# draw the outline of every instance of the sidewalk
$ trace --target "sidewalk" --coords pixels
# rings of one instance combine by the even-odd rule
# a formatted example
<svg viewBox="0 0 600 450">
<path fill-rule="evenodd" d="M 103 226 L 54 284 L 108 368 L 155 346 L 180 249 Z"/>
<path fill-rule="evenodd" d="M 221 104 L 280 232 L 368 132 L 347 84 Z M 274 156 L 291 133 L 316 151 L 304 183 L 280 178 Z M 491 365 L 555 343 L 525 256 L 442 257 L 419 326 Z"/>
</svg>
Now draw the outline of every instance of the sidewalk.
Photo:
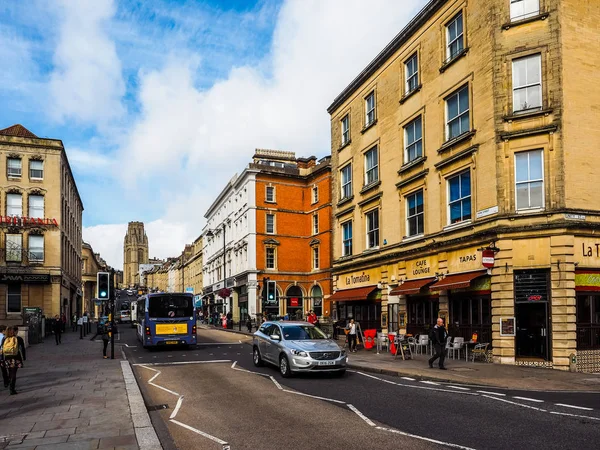
<svg viewBox="0 0 600 450">
<path fill-rule="evenodd" d="M 375 348 L 371 350 L 360 349 L 357 353 L 348 354 L 348 368 L 373 373 L 431 379 L 462 384 L 470 384 L 506 388 L 527 390 L 570 391 L 589 391 L 600 392 L 600 375 L 584 373 L 573 373 L 550 369 L 535 368 L 478 362 L 467 362 L 463 359 L 452 359 L 446 358 L 446 371 L 439 370 L 436 363 L 433 370 L 428 367 L 429 355 L 415 355 L 415 360 L 403 360 L 399 357 L 395 360 L 393 355 L 384 351 L 378 355 Z M 199 328 L 213 329 L 253 336 L 245 331 L 229 330 L 207 325 L 199 325 Z M 343 341 L 339 341 L 339 345 L 343 346 Z"/>
<path fill-rule="evenodd" d="M 115 345 L 115 360 L 102 359 L 102 344 L 89 341 L 90 335 L 81 340 L 78 333 L 68 332 L 62 335 L 62 344 L 57 346 L 52 335 L 46 338 L 44 343 L 30 346 L 27 350 L 27 360 L 18 372 L 17 385 L 18 395 L 10 396 L 7 389 L 0 390 L 0 449 L 74 450 L 85 449 L 108 449 L 137 450 L 136 430 L 132 418 L 126 385 L 121 365 L 121 350 L 119 345 Z"/>
</svg>

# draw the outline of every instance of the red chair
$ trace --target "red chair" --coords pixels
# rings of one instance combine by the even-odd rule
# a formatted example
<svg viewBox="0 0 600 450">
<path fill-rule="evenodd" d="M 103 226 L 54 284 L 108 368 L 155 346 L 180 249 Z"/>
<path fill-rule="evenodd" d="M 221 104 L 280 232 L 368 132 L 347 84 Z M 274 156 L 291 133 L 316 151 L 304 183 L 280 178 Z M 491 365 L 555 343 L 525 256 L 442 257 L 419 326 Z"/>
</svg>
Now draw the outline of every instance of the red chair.
<svg viewBox="0 0 600 450">
<path fill-rule="evenodd" d="M 396 354 L 397 350 L 395 339 L 397 334 L 395 332 L 393 333 L 388 334 L 389 348 L 390 353 L 394 355 Z"/>
<path fill-rule="evenodd" d="M 376 329 L 366 329 L 368 330 L 364 330 L 364 348 L 368 350 L 372 349 L 375 346 L 376 342 L 375 340 L 377 331 Z"/>
</svg>

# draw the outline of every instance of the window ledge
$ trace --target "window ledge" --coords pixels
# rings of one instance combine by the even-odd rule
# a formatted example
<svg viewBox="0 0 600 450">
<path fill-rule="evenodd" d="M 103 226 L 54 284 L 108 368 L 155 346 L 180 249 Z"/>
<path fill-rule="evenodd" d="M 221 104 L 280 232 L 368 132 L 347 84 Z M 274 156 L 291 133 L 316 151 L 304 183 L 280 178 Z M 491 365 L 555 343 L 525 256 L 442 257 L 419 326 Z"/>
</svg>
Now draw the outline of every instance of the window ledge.
<svg viewBox="0 0 600 450">
<path fill-rule="evenodd" d="M 402 241 L 400 242 L 404 243 L 407 243 L 418 240 L 424 238 L 424 234 L 417 234 L 419 235 L 411 236 L 406 237 L 408 236 L 403 237 Z"/>
<path fill-rule="evenodd" d="M 433 166 L 438 170 L 445 166 L 454 162 L 462 158 L 470 155 L 478 150 L 480 144 L 475 144 L 465 149 L 438 162 Z"/>
<path fill-rule="evenodd" d="M 265 200 L 265 203 L 271 204 L 275 204 L 278 202 L 274 201 Z"/>
<path fill-rule="evenodd" d="M 468 219 L 470 220 L 467 220 L 448 225 L 443 228 L 443 231 L 451 231 L 462 228 L 472 225 L 472 219 Z"/>
<path fill-rule="evenodd" d="M 528 208 L 530 209 L 526 209 L 516 210 L 517 215 L 518 214 L 533 214 L 540 213 L 545 211 L 545 208 Z"/>
<path fill-rule="evenodd" d="M 459 59 L 467 54 L 469 50 L 469 47 L 466 47 L 455 55 L 450 59 L 445 61 L 444 64 L 440 67 L 439 72 L 441 73 L 445 72 L 449 67 L 459 60 Z"/>
<path fill-rule="evenodd" d="M 351 212 L 355 209 L 355 205 L 352 205 L 347 208 L 336 213 L 334 217 L 339 218 Z"/>
<path fill-rule="evenodd" d="M 22 178 L 22 176 L 11 175 L 7 175 L 7 179 L 10 180 L 21 180 Z"/>
<path fill-rule="evenodd" d="M 368 248 L 364 250 L 363 250 L 362 254 L 365 254 L 374 253 L 380 250 L 380 248 L 379 246 L 375 246 L 375 247 Z"/>
<path fill-rule="evenodd" d="M 525 24 L 540 20 L 544 20 L 549 17 L 549 12 L 542 12 L 537 15 L 518 20 L 512 20 L 502 25 L 502 30 L 508 30 L 513 27 L 519 26 Z"/>
<path fill-rule="evenodd" d="M 409 98 L 411 97 L 422 89 L 422 84 L 420 84 L 412 90 L 406 93 L 400 98 L 399 103 L 402 104 Z"/>
<path fill-rule="evenodd" d="M 362 207 L 382 197 L 383 193 L 381 192 L 379 192 L 365 199 L 358 203 L 358 207 Z"/>
<path fill-rule="evenodd" d="M 477 130 L 471 130 L 449 140 L 443 144 L 437 152 L 442 153 L 449 150 L 455 146 L 468 140 L 475 136 Z"/>
<path fill-rule="evenodd" d="M 519 113 L 518 111 L 512 114 L 504 116 L 503 119 L 506 122 L 511 122 L 516 120 L 533 118 L 541 116 L 547 116 L 553 112 L 553 108 L 548 108 L 546 109 L 539 109 L 532 111 L 523 112 Z"/>
<path fill-rule="evenodd" d="M 338 207 L 350 202 L 354 199 L 354 195 L 348 197 L 346 197 L 340 200 L 336 205 Z"/>
<path fill-rule="evenodd" d="M 366 125 L 362 128 L 361 133 L 365 133 L 366 131 L 372 127 L 377 124 L 377 118 L 370 123 Z"/>
<path fill-rule="evenodd" d="M 367 185 L 366 185 L 361 189 L 360 194 L 364 194 L 380 186 L 381 184 L 381 180 L 377 180 L 376 182 L 373 182 Z"/>
<path fill-rule="evenodd" d="M 43 178 L 30 178 L 30 181 L 37 182 L 42 182 L 43 180 Z"/>
<path fill-rule="evenodd" d="M 420 157 L 415 159 L 401 166 L 397 173 L 400 175 L 405 172 L 415 167 L 416 166 L 423 164 L 427 159 L 427 157 L 423 156 Z"/>
<path fill-rule="evenodd" d="M 352 141 L 351 140 L 350 138 L 349 140 L 344 143 L 342 143 L 338 149 L 338 151 L 340 151 L 344 149 L 346 147 L 350 145 Z"/>
</svg>

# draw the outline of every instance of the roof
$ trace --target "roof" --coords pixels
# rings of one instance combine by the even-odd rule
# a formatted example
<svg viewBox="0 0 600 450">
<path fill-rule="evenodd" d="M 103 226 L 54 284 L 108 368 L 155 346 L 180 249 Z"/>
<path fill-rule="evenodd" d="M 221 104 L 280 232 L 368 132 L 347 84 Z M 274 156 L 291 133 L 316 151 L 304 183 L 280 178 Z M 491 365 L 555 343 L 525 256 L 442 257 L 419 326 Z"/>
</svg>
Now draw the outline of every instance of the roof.
<svg viewBox="0 0 600 450">
<path fill-rule="evenodd" d="M 7 136 L 21 137 L 28 138 L 38 138 L 38 137 L 20 124 L 16 124 L 10 127 L 0 130 L 0 135 Z"/>
<path fill-rule="evenodd" d="M 408 41 L 410 37 L 418 31 L 422 25 L 426 23 L 448 0 L 430 0 L 428 4 L 395 36 L 392 40 L 367 66 L 334 100 L 327 110 L 330 115 L 338 108 L 376 72 L 399 49 Z"/>
</svg>

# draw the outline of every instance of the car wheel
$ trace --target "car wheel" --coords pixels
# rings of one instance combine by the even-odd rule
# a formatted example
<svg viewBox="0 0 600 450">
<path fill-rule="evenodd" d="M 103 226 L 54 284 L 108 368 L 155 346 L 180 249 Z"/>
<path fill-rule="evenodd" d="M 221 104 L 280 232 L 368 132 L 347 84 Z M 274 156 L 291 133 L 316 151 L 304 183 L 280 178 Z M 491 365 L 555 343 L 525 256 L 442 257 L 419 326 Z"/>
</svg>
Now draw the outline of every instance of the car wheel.
<svg viewBox="0 0 600 450">
<path fill-rule="evenodd" d="M 253 352 L 253 362 L 256 367 L 260 367 L 263 366 L 263 363 L 258 347 L 254 347 Z"/>
<path fill-rule="evenodd" d="M 287 357 L 285 355 L 281 355 L 279 363 L 279 367 L 281 375 L 285 378 L 288 378 L 292 376 L 292 374 Z"/>
</svg>

